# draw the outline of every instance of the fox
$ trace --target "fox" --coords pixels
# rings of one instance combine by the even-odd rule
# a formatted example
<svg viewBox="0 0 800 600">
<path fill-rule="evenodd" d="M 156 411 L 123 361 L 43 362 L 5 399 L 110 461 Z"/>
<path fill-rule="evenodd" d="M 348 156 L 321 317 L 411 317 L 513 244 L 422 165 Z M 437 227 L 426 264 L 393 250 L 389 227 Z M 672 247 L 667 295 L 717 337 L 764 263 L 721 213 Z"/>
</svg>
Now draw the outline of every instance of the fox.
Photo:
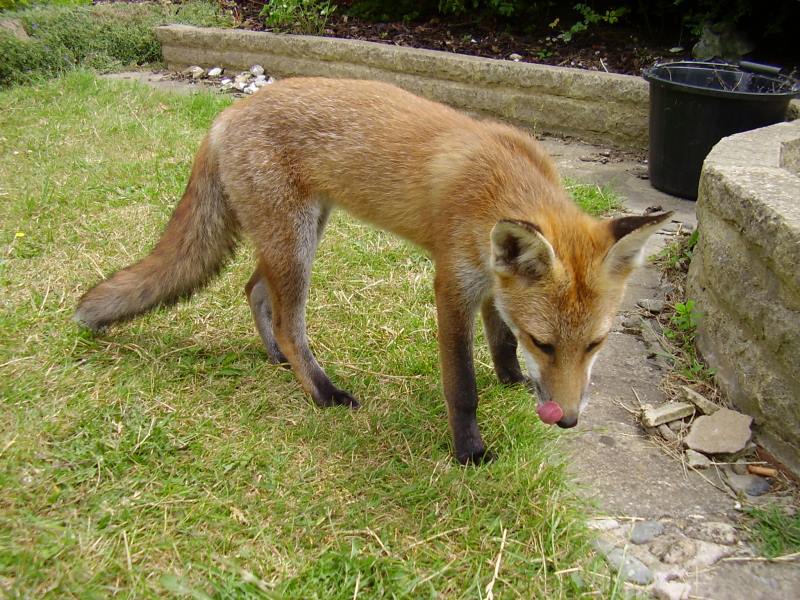
<svg viewBox="0 0 800 600">
<path fill-rule="evenodd" d="M 629 276 L 642 260 L 644 243 L 672 213 L 595 218 L 582 211 L 567 194 L 554 163 L 531 134 L 507 124 L 476 118 L 387 83 L 363 80 L 290 77 L 232 104 L 218 115 L 197 151 L 186 189 L 150 255 L 100 281 L 80 298 L 75 321 L 96 333 L 158 307 L 185 299 L 220 273 L 244 234 L 255 246 L 256 267 L 244 290 L 255 325 L 270 363 L 289 365 L 306 394 L 320 407 L 343 406 L 357 410 L 360 401 L 331 381 L 310 349 L 305 317 L 312 263 L 331 211 L 338 207 L 362 221 L 402 237 L 424 250 L 433 261 L 440 372 L 454 454 L 459 463 L 481 463 L 495 458 L 483 441 L 477 422 L 478 395 L 473 358 L 476 315 L 479 311 L 496 375 L 501 383 L 528 385 L 535 394 L 538 414 L 544 423 L 573 428 L 587 403 L 592 367 L 610 331 Z M 523 373 L 518 354 L 525 360 L 527 375 Z"/>
</svg>

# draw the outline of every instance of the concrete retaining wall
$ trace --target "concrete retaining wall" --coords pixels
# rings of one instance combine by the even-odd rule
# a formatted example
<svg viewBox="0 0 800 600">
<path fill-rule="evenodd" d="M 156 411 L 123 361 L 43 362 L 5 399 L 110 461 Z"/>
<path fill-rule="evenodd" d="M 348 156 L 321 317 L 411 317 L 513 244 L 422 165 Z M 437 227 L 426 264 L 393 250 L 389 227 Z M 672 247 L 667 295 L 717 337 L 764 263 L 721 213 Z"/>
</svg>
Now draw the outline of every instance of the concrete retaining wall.
<svg viewBox="0 0 800 600">
<path fill-rule="evenodd" d="M 644 79 L 637 77 L 482 58 L 351 40 L 174 25 L 156 28 L 165 60 L 170 68 L 181 69 L 195 64 L 241 70 L 253 64 L 262 64 L 271 76 L 326 76 L 381 80 L 397 84 L 411 91 L 456 107 L 485 114 L 531 127 L 537 132 L 577 136 L 584 140 L 646 150 L 648 121 L 648 87 Z"/>
<path fill-rule="evenodd" d="M 704 317 L 698 330 L 698 345 L 704 356 L 717 371 L 717 381 L 737 407 L 754 417 L 760 441 L 796 472 L 800 472 L 800 122 L 794 121 L 724 138 L 711 152 L 704 163 L 697 205 L 699 239 L 689 272 L 688 296 L 696 300 Z"/>
</svg>

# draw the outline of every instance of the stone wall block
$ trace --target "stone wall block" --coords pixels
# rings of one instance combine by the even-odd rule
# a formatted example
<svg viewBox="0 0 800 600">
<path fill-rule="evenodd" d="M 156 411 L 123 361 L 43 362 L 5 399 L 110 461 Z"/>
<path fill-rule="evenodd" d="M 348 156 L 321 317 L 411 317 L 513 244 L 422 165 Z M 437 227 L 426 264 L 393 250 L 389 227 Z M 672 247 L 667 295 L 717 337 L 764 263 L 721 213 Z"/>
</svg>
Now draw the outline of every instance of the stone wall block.
<svg viewBox="0 0 800 600">
<path fill-rule="evenodd" d="M 181 69 L 194 64 L 214 64 L 233 70 L 242 70 L 253 64 L 262 64 L 270 74 L 280 77 L 297 76 L 323 76 L 371 79 L 394 83 L 411 91 L 462 109 L 500 118 L 533 128 L 538 132 L 577 136 L 598 143 L 643 149 L 647 146 L 648 112 L 648 85 L 638 77 L 483 58 L 352 40 L 276 34 L 261 32 L 170 25 L 155 28 L 166 62 L 172 68 Z"/>
</svg>

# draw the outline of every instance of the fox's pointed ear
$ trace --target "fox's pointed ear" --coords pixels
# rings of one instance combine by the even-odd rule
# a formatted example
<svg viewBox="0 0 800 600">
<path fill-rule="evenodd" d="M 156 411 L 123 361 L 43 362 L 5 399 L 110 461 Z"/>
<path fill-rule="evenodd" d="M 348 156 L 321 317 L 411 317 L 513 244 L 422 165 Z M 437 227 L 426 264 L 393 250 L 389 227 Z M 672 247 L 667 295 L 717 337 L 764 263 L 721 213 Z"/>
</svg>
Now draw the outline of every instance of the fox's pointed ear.
<svg viewBox="0 0 800 600">
<path fill-rule="evenodd" d="M 627 277 L 633 269 L 641 264 L 643 247 L 647 240 L 661 225 L 665 221 L 672 216 L 673 212 L 661 213 L 662 214 L 623 217 L 606 221 L 606 225 L 609 229 L 612 237 L 615 241 L 604 260 L 604 265 L 610 275 L 621 277 Z"/>
<path fill-rule="evenodd" d="M 533 281 L 539 280 L 551 272 L 556 260 L 555 253 L 552 246 L 545 238 L 538 227 L 530 222 L 513 220 L 501 220 L 493 228 L 491 233 L 492 261 L 492 268 L 499 274 L 518 276 Z"/>
</svg>

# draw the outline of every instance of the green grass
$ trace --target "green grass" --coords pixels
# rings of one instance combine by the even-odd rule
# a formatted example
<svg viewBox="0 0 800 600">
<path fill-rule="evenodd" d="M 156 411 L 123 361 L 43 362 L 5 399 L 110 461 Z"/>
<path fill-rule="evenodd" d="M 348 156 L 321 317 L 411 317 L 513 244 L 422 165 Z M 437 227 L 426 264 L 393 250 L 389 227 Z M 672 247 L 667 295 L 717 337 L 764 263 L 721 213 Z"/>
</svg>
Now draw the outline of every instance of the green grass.
<svg viewBox="0 0 800 600">
<path fill-rule="evenodd" d="M 253 265 L 251 249 L 243 248 L 221 277 L 187 303 L 152 313 L 97 338 L 80 331 L 71 320 L 79 295 L 102 276 L 147 252 L 184 188 L 194 151 L 213 117 L 230 100 L 207 94 L 184 97 L 97 78 L 80 70 L 55 81 L 0 91 L 0 283 L 0 594 L 10 597 L 63 598 L 147 597 L 242 598 L 481 598 L 492 578 L 503 535 L 507 537 L 494 590 L 495 598 L 561 598 L 611 586 L 588 549 L 581 505 L 567 482 L 555 431 L 541 425 L 527 391 L 497 385 L 483 341 L 477 345 L 477 370 L 482 399 L 479 419 L 487 441 L 500 458 L 488 467 L 462 468 L 453 459 L 439 385 L 430 260 L 403 242 L 337 214 L 332 220 L 315 267 L 308 319 L 314 349 L 334 379 L 362 399 L 363 410 L 315 409 L 289 371 L 267 364 L 241 291 Z"/>
<path fill-rule="evenodd" d="M 749 526 L 755 540 L 764 556 L 768 558 L 774 558 L 800 552 L 800 513 L 788 514 L 777 505 L 765 508 L 752 508 L 747 511 L 752 520 Z"/>
<path fill-rule="evenodd" d="M 0 28 L 0 86 L 30 82 L 65 72 L 78 66 L 106 71 L 161 61 L 161 48 L 152 30 L 156 25 L 167 23 L 185 23 L 204 26 L 231 26 L 231 18 L 221 12 L 218 5 L 207 0 L 192 0 L 178 5 L 153 3 L 107 4 L 88 6 L 38 6 L 25 10 L 3 13 L 4 17 L 20 18 L 31 40 L 22 42 Z"/>
<path fill-rule="evenodd" d="M 567 178 L 564 183 L 566 189 L 577 203 L 588 213 L 595 216 L 599 216 L 606 215 L 622 208 L 622 203 L 620 199 L 611 189 L 593 184 L 581 183 L 573 179 Z"/>
</svg>

